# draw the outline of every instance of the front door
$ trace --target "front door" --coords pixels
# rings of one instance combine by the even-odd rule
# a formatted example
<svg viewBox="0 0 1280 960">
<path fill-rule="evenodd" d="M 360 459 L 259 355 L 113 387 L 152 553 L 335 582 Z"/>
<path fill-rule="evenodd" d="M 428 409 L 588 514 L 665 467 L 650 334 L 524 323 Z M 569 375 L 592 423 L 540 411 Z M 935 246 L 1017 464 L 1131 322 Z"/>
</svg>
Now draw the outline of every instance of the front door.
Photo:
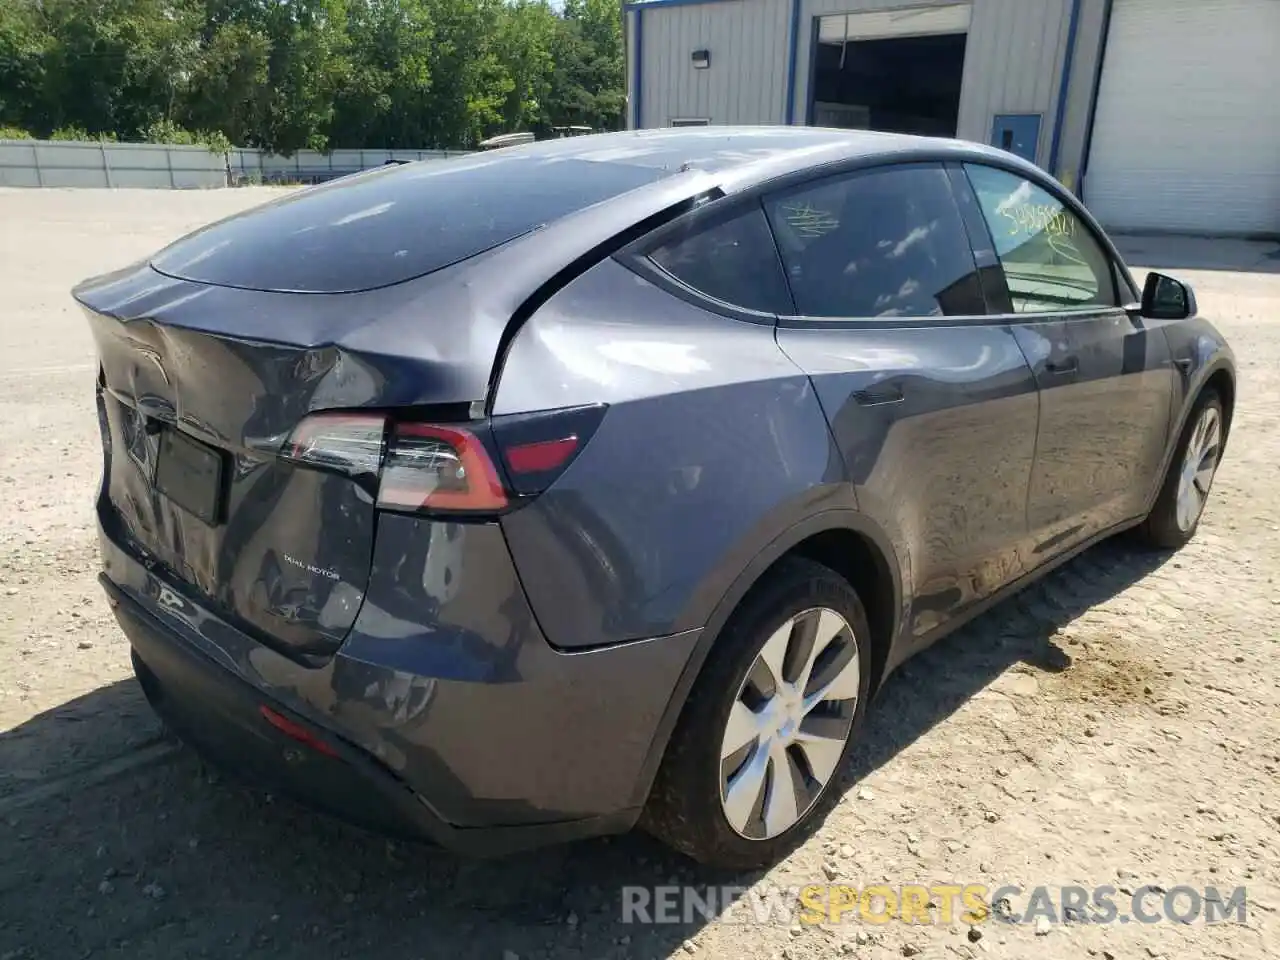
<svg viewBox="0 0 1280 960">
<path fill-rule="evenodd" d="M 888 532 L 911 581 L 902 592 L 914 600 L 905 614 L 906 632 L 923 641 L 947 621 L 1019 575 L 1026 528 L 1025 506 L 1038 424 L 1035 380 L 1008 325 L 990 321 L 970 242 L 945 169 L 938 164 L 903 164 L 827 177 L 764 199 L 790 283 L 797 316 L 779 318 L 778 344 L 812 379 L 855 488 L 859 509 Z"/>
<path fill-rule="evenodd" d="M 1034 563 L 1141 514 L 1162 461 L 1176 375 L 1162 328 L 1124 308 L 1133 297 L 1115 261 L 1065 197 L 1010 171 L 971 163 L 965 167 L 993 241 L 1009 299 L 1000 308 L 1010 313 L 1016 337 L 1040 386 L 1040 415 L 1036 458 L 1027 502 Z"/>
</svg>

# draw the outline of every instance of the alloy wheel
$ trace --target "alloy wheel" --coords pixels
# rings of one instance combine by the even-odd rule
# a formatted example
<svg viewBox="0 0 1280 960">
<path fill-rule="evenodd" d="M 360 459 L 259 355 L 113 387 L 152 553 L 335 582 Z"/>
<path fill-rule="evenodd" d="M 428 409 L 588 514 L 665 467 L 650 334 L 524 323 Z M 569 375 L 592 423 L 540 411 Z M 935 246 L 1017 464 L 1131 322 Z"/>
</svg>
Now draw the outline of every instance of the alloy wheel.
<svg viewBox="0 0 1280 960">
<path fill-rule="evenodd" d="M 1193 528 L 1203 511 L 1218 463 L 1221 434 L 1221 419 L 1218 407 L 1209 404 L 1202 410 L 1188 442 L 1179 480 L 1175 514 L 1178 527 L 1185 533 Z"/>
<path fill-rule="evenodd" d="M 769 636 L 745 677 L 734 700 L 722 739 L 720 793 L 723 812 L 733 830 L 747 839 L 763 840 L 778 836 L 799 822 L 812 808 L 833 777 L 843 755 L 855 715 L 861 680 L 858 640 L 847 620 L 835 610 L 822 607 L 804 611 L 788 619 Z"/>
</svg>

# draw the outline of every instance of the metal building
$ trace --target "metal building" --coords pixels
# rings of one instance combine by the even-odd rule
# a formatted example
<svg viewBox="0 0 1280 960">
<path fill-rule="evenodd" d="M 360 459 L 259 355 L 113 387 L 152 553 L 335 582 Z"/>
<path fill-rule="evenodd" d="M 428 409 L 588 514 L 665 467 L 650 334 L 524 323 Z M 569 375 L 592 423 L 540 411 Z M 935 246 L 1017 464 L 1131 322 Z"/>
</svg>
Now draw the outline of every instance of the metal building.
<svg viewBox="0 0 1280 960">
<path fill-rule="evenodd" d="M 810 124 L 949 135 L 1000 145 L 1033 160 L 1081 195 L 1104 224 L 1117 230 L 1280 236 L 1280 0 L 704 0 L 626 0 L 629 125 L 635 128 L 704 124 Z"/>
</svg>

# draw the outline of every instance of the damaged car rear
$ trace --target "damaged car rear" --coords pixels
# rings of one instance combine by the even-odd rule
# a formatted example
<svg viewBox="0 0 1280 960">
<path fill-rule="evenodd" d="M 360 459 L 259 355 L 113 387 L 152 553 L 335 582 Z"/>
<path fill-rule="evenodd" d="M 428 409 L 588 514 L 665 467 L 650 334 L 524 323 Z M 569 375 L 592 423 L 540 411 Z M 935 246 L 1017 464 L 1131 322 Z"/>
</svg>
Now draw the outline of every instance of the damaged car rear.
<svg viewBox="0 0 1280 960">
<path fill-rule="evenodd" d="M 625 241 L 628 226 L 665 221 L 708 196 L 708 175 L 672 167 L 666 154 L 619 161 L 535 150 L 381 169 L 300 193 L 197 231 L 143 263 L 80 284 L 73 293 L 89 318 L 100 361 L 97 402 L 105 457 L 97 506 L 106 590 L 133 649 L 133 665 L 151 703 L 173 729 L 208 756 L 351 821 L 481 854 L 628 828 L 643 805 L 659 732 L 698 630 L 628 640 L 544 636 L 521 583 L 500 521 L 537 499 L 585 449 L 608 411 L 604 402 L 573 403 L 495 415 L 495 380 L 522 318 Z M 539 382 L 543 371 L 526 369 L 507 376 Z"/>
</svg>

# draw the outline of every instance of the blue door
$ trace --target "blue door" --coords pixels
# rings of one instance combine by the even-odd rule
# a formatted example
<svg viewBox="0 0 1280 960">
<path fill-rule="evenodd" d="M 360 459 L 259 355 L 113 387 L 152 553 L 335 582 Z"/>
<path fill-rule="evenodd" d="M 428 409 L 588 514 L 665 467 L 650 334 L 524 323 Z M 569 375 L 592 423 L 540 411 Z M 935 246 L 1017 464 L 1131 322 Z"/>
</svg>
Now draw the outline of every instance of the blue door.
<svg viewBox="0 0 1280 960">
<path fill-rule="evenodd" d="M 1041 114 L 1009 114 L 995 116 L 992 131 L 991 144 L 995 146 L 1013 153 L 1033 163 L 1037 161 L 1037 147 L 1039 139 Z"/>
</svg>

